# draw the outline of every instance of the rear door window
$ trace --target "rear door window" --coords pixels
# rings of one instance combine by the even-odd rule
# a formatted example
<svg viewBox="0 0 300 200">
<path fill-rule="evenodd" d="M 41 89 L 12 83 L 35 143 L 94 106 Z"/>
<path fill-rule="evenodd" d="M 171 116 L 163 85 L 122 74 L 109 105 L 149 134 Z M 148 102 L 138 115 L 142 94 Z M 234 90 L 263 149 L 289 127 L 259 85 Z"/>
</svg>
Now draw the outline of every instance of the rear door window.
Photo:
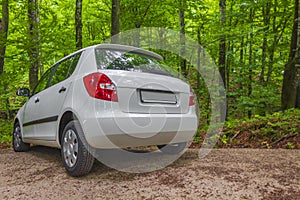
<svg viewBox="0 0 300 200">
<path fill-rule="evenodd" d="M 78 63 L 81 53 L 79 53 L 59 63 L 55 66 L 55 70 L 53 74 L 52 79 L 49 85 L 49 87 L 58 83 L 65 80 L 66 79 L 71 76 L 75 69 Z"/>
<path fill-rule="evenodd" d="M 55 67 L 51 67 L 51 68 L 47 70 L 41 78 L 36 86 L 33 91 L 33 95 L 38 93 L 42 91 L 47 88 L 47 86 L 50 80 L 51 75 L 55 69 L 53 68 Z"/>
</svg>

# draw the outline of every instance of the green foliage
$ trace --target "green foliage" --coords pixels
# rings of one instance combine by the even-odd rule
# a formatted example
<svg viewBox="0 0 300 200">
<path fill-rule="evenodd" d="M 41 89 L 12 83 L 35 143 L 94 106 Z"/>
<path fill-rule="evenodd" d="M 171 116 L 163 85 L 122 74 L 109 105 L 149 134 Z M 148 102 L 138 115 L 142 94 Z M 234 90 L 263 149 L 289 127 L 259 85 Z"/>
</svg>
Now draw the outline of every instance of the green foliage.
<svg viewBox="0 0 300 200">
<path fill-rule="evenodd" d="M 24 83 L 22 84 L 26 85 L 26 80 L 18 79 L 20 80 L 17 79 L 15 74 L 11 73 L 8 73 L 4 72 L 6 73 L 0 74 L 0 119 L 3 118 L 8 119 L 12 118 L 13 113 L 21 107 L 24 102 L 25 99 L 23 98 L 18 97 L 15 95 L 17 90 L 18 85 Z"/>
<path fill-rule="evenodd" d="M 6 120 L 0 119 L 0 143 L 7 142 L 11 142 L 12 140 L 13 124 L 14 123 L 10 120 Z"/>
<path fill-rule="evenodd" d="M 223 135 L 220 140 L 223 144 L 227 144 L 228 140 L 230 142 L 230 146 L 237 146 L 244 145 L 248 143 L 253 143 L 248 146 L 254 145 L 256 147 L 268 147 L 266 148 L 278 147 L 297 148 L 289 139 L 294 138 L 300 138 L 300 109 L 293 109 L 285 112 L 277 112 L 271 115 L 261 116 L 257 115 L 251 119 L 243 120 L 229 120 L 226 124 L 224 128 Z M 300 141 L 296 140 L 298 141 L 300 145 Z"/>
<path fill-rule="evenodd" d="M 288 149 L 294 149 L 295 147 L 295 146 L 292 142 L 288 142 L 286 145 Z"/>
<path fill-rule="evenodd" d="M 226 134 L 222 135 L 220 139 L 223 144 L 227 144 L 228 140 L 228 138 Z"/>
</svg>

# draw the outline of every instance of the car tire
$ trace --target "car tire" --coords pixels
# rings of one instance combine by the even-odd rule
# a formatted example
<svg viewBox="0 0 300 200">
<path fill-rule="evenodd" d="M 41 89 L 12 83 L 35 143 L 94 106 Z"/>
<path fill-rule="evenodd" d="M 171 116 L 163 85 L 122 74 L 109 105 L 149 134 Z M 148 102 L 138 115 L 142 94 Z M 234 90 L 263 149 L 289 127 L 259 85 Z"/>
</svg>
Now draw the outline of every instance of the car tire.
<svg viewBox="0 0 300 200">
<path fill-rule="evenodd" d="M 161 152 L 168 154 L 178 154 L 182 152 L 185 148 L 187 145 L 187 143 L 185 142 L 181 143 L 172 144 L 162 145 L 157 145 L 157 146 Z"/>
<path fill-rule="evenodd" d="M 30 144 L 26 143 L 23 142 L 22 137 L 21 128 L 19 123 L 18 122 L 14 125 L 14 129 L 12 141 L 12 145 L 15 152 L 25 152 L 29 150 L 30 148 Z"/>
<path fill-rule="evenodd" d="M 85 175 L 89 173 L 92 167 L 94 162 L 94 158 L 91 153 L 92 149 L 87 143 L 84 136 L 82 129 L 78 121 L 74 120 L 69 122 L 65 127 L 61 139 L 61 155 L 64 166 L 68 174 L 72 176 L 77 177 Z"/>
</svg>

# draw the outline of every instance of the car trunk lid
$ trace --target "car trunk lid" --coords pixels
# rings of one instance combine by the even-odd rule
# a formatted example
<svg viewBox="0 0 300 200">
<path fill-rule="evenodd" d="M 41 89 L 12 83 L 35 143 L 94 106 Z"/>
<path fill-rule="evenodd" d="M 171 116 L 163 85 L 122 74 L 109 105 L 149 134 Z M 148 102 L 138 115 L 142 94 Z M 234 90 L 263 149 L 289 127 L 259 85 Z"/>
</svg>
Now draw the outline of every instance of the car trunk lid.
<svg viewBox="0 0 300 200">
<path fill-rule="evenodd" d="M 190 92 L 189 85 L 179 79 L 169 76 L 160 75 L 156 74 L 139 72 L 134 72 L 118 70 L 102 70 L 100 71 L 110 77 L 117 87 L 118 101 L 120 109 L 123 112 L 129 113 L 162 114 L 174 114 L 187 113 L 189 109 L 189 98 Z"/>
</svg>

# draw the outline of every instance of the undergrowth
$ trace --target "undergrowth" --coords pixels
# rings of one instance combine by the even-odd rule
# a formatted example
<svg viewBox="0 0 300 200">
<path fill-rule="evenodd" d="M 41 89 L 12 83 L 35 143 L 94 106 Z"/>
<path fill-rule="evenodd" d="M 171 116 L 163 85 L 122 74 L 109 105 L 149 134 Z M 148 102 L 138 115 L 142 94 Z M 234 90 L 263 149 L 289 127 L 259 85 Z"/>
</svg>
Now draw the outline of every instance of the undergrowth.
<svg viewBox="0 0 300 200">
<path fill-rule="evenodd" d="M 277 112 L 271 115 L 263 116 L 255 116 L 254 118 L 247 120 L 235 120 L 226 122 L 223 132 L 222 136 L 220 138 L 219 146 L 224 147 L 239 147 L 272 148 L 288 148 L 292 149 L 296 148 L 300 148 L 300 109 L 293 109 L 283 112 Z"/>
</svg>

